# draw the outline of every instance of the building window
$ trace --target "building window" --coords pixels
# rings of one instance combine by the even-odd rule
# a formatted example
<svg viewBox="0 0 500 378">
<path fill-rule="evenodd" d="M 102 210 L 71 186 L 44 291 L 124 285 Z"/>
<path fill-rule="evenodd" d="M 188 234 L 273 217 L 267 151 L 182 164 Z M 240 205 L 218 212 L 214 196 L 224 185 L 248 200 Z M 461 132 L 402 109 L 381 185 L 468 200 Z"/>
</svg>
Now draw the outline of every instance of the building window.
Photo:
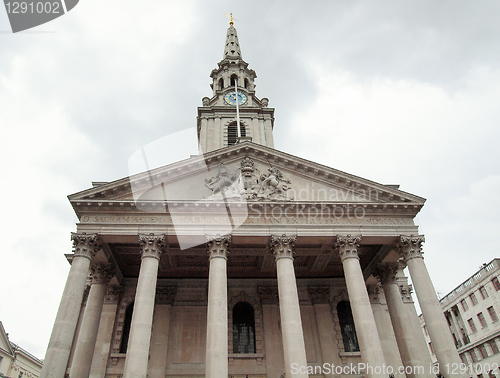
<svg viewBox="0 0 500 378">
<path fill-rule="evenodd" d="M 500 289 L 500 283 L 497 277 L 494 277 L 492 280 L 492 282 L 496 291 L 499 291 Z"/>
<path fill-rule="evenodd" d="M 482 359 L 487 358 L 488 356 L 486 348 L 484 344 L 480 346 L 479 347 L 480 353 L 482 357 Z"/>
<path fill-rule="evenodd" d="M 134 303 L 131 303 L 126 309 L 122 332 L 122 336 L 120 346 L 119 352 L 122 353 L 126 353 L 127 349 L 130 332 L 131 323 L 132 319 Z"/>
<path fill-rule="evenodd" d="M 485 299 L 489 296 L 485 287 L 483 286 L 482 285 L 479 289 L 480 292 L 483 299 Z"/>
<path fill-rule="evenodd" d="M 254 309 L 248 302 L 238 302 L 233 309 L 233 353 L 256 353 L 255 340 L 255 328 Z"/>
<path fill-rule="evenodd" d="M 469 320 L 468 318 L 468 323 L 471 329 L 472 334 L 473 333 L 477 332 L 477 330 L 474 322 L 472 318 L 470 318 Z"/>
<path fill-rule="evenodd" d="M 238 79 L 236 75 L 232 75 L 230 79 L 231 87 L 234 87 L 237 83 Z"/>
<path fill-rule="evenodd" d="M 237 133 L 237 122 L 232 122 L 232 123 L 228 125 L 228 146 L 236 144 L 238 136 Z M 246 129 L 244 124 L 240 123 L 240 135 L 243 137 L 247 136 L 246 135 Z"/>
<path fill-rule="evenodd" d="M 495 311 L 493 306 L 491 306 L 487 309 L 490 316 L 493 322 L 494 322 L 498 321 L 498 317 Z"/>
<path fill-rule="evenodd" d="M 483 312 L 481 312 L 477 314 L 477 316 L 480 322 L 482 328 L 488 327 L 487 326 L 487 324 L 483 314 L 481 313 Z"/>
<path fill-rule="evenodd" d="M 460 357 L 463 364 L 467 364 L 468 362 L 467 363 L 467 359 L 465 355 L 466 354 L 460 354 Z"/>
<path fill-rule="evenodd" d="M 493 339 L 490 343 L 490 344 L 493 354 L 497 354 L 499 353 L 499 349 L 495 341 Z"/>
<path fill-rule="evenodd" d="M 478 301 L 474 293 L 471 293 L 470 296 L 469 296 L 472 302 L 473 306 L 477 305 Z"/>
<path fill-rule="evenodd" d="M 470 353 L 471 358 L 473 363 L 477 362 L 478 361 L 477 356 L 474 350 L 471 350 Z"/>
<path fill-rule="evenodd" d="M 489 378 L 496 378 L 495 373 L 494 375 L 493 370 L 490 370 L 488 374 Z"/>
<path fill-rule="evenodd" d="M 478 373 L 477 378 L 483 378 L 483 374 L 479 374 Z"/>
<path fill-rule="evenodd" d="M 424 325 L 423 328 L 425 335 L 428 335 L 428 331 L 426 325 Z"/>
<path fill-rule="evenodd" d="M 461 303 L 463 310 L 466 311 L 469 309 L 468 305 L 466 301 L 466 299 L 462 299 L 460 303 Z"/>
<path fill-rule="evenodd" d="M 223 78 L 220 78 L 218 86 L 218 89 L 221 90 L 224 88 L 224 82 Z"/>
<path fill-rule="evenodd" d="M 344 347 L 344 352 L 355 352 L 360 350 L 357 338 L 351 307 L 349 301 L 340 301 L 337 306 L 337 310 L 341 331 Z"/>
<path fill-rule="evenodd" d="M 434 350 L 432 344 L 432 342 L 429 342 L 428 344 L 431 354 L 434 354 Z"/>
<path fill-rule="evenodd" d="M 22 378 L 24 373 L 21 371 L 20 373 L 19 371 L 18 378 Z"/>
</svg>

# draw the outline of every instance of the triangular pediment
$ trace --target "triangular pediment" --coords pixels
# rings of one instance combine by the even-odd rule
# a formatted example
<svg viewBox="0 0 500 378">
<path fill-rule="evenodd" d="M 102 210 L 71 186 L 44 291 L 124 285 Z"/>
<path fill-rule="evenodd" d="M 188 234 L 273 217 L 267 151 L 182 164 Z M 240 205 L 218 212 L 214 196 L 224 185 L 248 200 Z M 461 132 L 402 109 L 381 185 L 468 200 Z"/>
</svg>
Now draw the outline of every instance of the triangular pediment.
<svg viewBox="0 0 500 378">
<path fill-rule="evenodd" d="M 245 142 L 181 161 L 108 183 L 101 183 L 90 189 L 68 196 L 72 204 L 84 202 L 175 201 L 210 201 L 219 200 L 261 202 L 309 202 L 375 204 L 385 205 L 396 204 L 421 207 L 426 199 L 405 192 L 390 186 L 380 184 L 270 148 L 250 142 Z"/>
</svg>

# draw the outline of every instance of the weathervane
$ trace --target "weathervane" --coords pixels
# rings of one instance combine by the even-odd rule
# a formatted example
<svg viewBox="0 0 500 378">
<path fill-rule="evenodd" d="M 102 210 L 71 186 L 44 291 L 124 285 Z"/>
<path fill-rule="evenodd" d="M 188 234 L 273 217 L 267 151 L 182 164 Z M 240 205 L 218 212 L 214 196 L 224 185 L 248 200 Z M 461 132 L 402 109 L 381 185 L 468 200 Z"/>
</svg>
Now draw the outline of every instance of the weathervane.
<svg viewBox="0 0 500 378">
<path fill-rule="evenodd" d="M 225 16 L 229 17 L 230 19 L 230 26 L 233 26 L 234 24 L 233 20 L 234 21 L 238 21 L 237 19 L 233 18 L 233 16 L 231 12 L 230 15 L 225 14 Z"/>
</svg>

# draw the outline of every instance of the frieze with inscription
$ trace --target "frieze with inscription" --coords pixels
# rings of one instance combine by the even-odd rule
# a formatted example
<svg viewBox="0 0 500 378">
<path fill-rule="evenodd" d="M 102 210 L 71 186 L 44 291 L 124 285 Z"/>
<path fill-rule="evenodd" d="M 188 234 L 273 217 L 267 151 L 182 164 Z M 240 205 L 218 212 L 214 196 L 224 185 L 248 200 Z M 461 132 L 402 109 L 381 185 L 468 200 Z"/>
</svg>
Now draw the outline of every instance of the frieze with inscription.
<svg viewBox="0 0 500 378">
<path fill-rule="evenodd" d="M 409 218 L 362 217 L 353 217 L 319 216 L 308 216 L 308 214 L 294 214 L 278 216 L 271 214 L 265 214 L 263 211 L 254 213 L 250 212 L 247 218 L 233 217 L 233 223 L 238 224 L 280 224 L 284 225 L 291 224 L 308 224 L 354 225 L 383 226 L 414 226 L 413 220 Z M 174 221 L 171 215 L 139 216 L 134 215 L 127 216 L 123 215 L 119 216 L 113 215 L 84 215 L 79 222 L 87 224 L 151 224 L 174 225 L 224 224 L 227 223 L 227 217 L 201 216 L 176 216 Z"/>
</svg>

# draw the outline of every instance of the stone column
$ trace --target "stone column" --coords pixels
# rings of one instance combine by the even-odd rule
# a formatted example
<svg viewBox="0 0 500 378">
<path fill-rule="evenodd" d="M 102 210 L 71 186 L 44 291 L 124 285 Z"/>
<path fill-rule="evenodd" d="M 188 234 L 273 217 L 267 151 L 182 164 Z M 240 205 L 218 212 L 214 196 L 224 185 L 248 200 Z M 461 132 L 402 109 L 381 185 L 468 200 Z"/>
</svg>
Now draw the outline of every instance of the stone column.
<svg viewBox="0 0 500 378">
<path fill-rule="evenodd" d="M 361 237 L 354 237 L 349 236 L 337 236 L 336 247 L 343 265 L 345 279 L 360 349 L 362 362 L 366 365 L 365 376 L 369 378 L 382 377 L 387 378 L 387 374 L 378 371 L 385 365 L 385 361 L 375 321 L 365 283 L 359 260 L 359 254 L 358 250 Z"/>
<path fill-rule="evenodd" d="M 401 358 L 408 378 L 417 378 L 432 377 L 428 367 L 424 367 L 418 357 L 417 348 L 413 335 L 413 331 L 411 327 L 411 323 L 404 304 L 397 281 L 397 275 L 399 267 L 399 263 L 393 263 L 379 264 L 372 273 L 382 284 L 392 324 Z"/>
<path fill-rule="evenodd" d="M 165 378 L 167 361 L 168 345 L 170 327 L 171 307 L 174 301 L 176 293 L 176 287 L 172 287 L 158 287 L 156 293 L 156 303 L 153 322 L 153 331 L 151 341 L 150 359 L 148 369 L 148 378 Z"/>
<path fill-rule="evenodd" d="M 339 352 L 334 323 L 331 311 L 330 296 L 330 286 L 309 286 L 308 289 L 309 295 L 314 308 L 317 323 L 323 363 L 332 364 L 336 366 L 342 365 L 342 361 L 340 357 Z M 326 378 L 332 378 L 339 375 L 335 375 L 333 371 L 331 374 L 324 374 Z"/>
<path fill-rule="evenodd" d="M 162 235 L 156 235 L 152 234 L 146 235 L 139 234 L 139 241 L 141 249 L 141 264 L 137 286 L 126 357 L 123 378 L 146 378 L 148 363 L 152 324 L 154 308 L 158 269 L 160 257 L 165 247 L 165 237 Z"/>
<path fill-rule="evenodd" d="M 74 246 L 74 254 L 70 269 L 49 343 L 40 377 L 43 378 L 63 378 L 65 374 L 71 347 L 77 323 L 89 269 L 90 262 L 97 252 L 99 248 L 97 234 L 72 233 L 72 238 Z"/>
<path fill-rule="evenodd" d="M 210 262 L 209 273 L 207 322 L 206 357 L 205 366 L 206 372 L 205 377 L 209 378 L 228 377 L 228 325 L 227 302 L 227 257 L 231 242 L 231 236 L 218 236 L 207 236 L 207 245 Z"/>
<path fill-rule="evenodd" d="M 258 291 L 262 306 L 264 334 L 264 348 L 266 352 L 266 369 L 267 377 L 280 377 L 284 372 L 284 363 L 282 337 L 280 327 L 279 310 L 278 305 L 279 299 L 277 287 L 269 287 L 259 287 Z"/>
<path fill-rule="evenodd" d="M 122 288 L 118 286 L 108 286 L 104 299 L 104 301 L 96 343 L 90 371 L 89 378 L 101 378 L 105 377 L 107 363 L 111 348 L 112 336 L 117 312 L 118 302 L 122 292 Z"/>
<path fill-rule="evenodd" d="M 307 362 L 303 332 L 296 281 L 293 263 L 292 251 L 296 240 L 296 236 L 290 237 L 284 236 L 271 236 L 270 248 L 275 256 L 277 268 L 279 302 L 282 332 L 284 355 L 286 377 L 308 377 L 307 370 Z M 302 372 L 296 371 L 302 368 Z"/>
<path fill-rule="evenodd" d="M 412 296 L 411 294 L 413 290 L 411 285 L 408 284 L 407 279 L 403 273 L 401 264 L 400 263 L 399 280 L 398 284 L 402 299 L 407 311 L 407 315 L 410 321 L 409 326 L 412 330 L 418 354 L 418 357 L 425 369 L 430 369 L 433 365 L 428 346 L 423 332 L 421 327 L 420 320 L 416 311 Z"/>
<path fill-rule="evenodd" d="M 385 359 L 387 366 L 391 366 L 395 368 L 394 375 L 397 378 L 404 378 L 406 374 L 401 374 L 396 370 L 403 365 L 397 343 L 386 302 L 384 297 L 382 287 L 378 284 L 374 284 L 370 285 L 367 285 L 367 289 L 375 321 L 377 325 L 377 329 Z"/>
<path fill-rule="evenodd" d="M 91 265 L 90 270 L 90 274 L 92 282 L 83 318 L 82 324 L 77 342 L 74 356 L 70 372 L 71 378 L 88 378 L 90 371 L 100 321 L 104 298 L 106 292 L 107 284 L 113 275 L 111 264 L 100 264 Z"/>
<path fill-rule="evenodd" d="M 425 321 L 439 365 L 441 374 L 448 378 L 452 375 L 452 371 L 459 372 L 461 362 L 440 304 L 423 259 L 421 246 L 424 241 L 424 236 L 400 236 L 397 248 L 399 253 L 403 258 L 409 269 L 412 281 Z M 455 377 L 462 376 L 458 373 L 453 375 Z"/>
</svg>

